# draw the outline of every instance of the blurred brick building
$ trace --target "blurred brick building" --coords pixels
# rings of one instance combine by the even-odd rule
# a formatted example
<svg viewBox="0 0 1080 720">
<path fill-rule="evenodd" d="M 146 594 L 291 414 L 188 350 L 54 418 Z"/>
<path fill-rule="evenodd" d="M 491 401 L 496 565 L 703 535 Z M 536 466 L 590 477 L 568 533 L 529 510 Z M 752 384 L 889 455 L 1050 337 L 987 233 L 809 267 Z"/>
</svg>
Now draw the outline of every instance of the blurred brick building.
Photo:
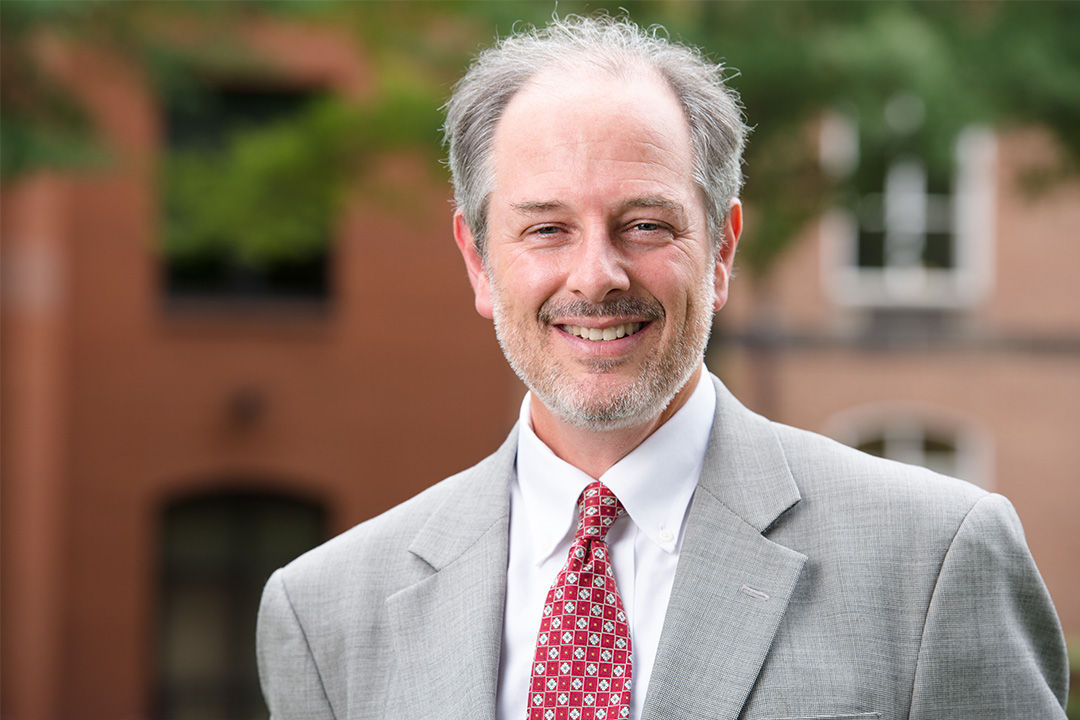
<svg viewBox="0 0 1080 720">
<path fill-rule="evenodd" d="M 61 63 L 102 127 L 113 155 L 106 170 L 83 175 L 46 175 L 6 189 L 3 196 L 3 717 L 24 720 L 160 717 L 239 718 L 263 714 L 254 669 L 254 609 L 270 567 L 466 467 L 496 448 L 513 422 L 520 390 L 498 351 L 490 326 L 473 311 L 471 291 L 449 229 L 449 188 L 424 159 L 404 155 L 376 169 L 386 194 L 351 197 L 317 286 L 295 295 L 172 292 L 159 241 L 162 225 L 158 166 L 169 128 L 140 73 L 99 54 L 69 53 Z M 255 38 L 281 65 L 289 90 L 305 86 L 360 96 L 374 84 L 343 38 L 278 28 Z M 384 197 L 396 194 L 402 204 L 389 209 Z"/>
<path fill-rule="evenodd" d="M 500 356 L 489 324 L 478 317 L 449 229 L 448 189 L 407 153 L 379 168 L 382 182 L 408 200 L 408 212 L 360 194 L 350 200 L 314 288 L 295 296 L 176 293 L 158 246 L 162 225 L 157 165 L 168 139 L 168 121 L 139 72 L 105 56 L 71 52 L 60 61 L 99 122 L 116 157 L 109 169 L 89 175 L 42 175 L 5 190 L 2 199 L 3 267 L 2 715 L 20 720 L 127 718 L 242 718 L 263 714 L 254 678 L 253 623 L 259 588 L 270 570 L 307 547 L 383 510 L 493 451 L 513 422 L 521 390 Z M 1073 516 L 1080 505 L 1080 442 L 1080 291 L 1070 278 L 1080 262 L 1080 186 L 1073 182 L 1032 200 L 1015 185 L 1026 162 L 1054 151 L 1038 132 L 978 140 L 947 228 L 922 227 L 925 255 L 932 231 L 952 244 L 939 277 L 920 274 L 914 261 L 890 274 L 890 243 L 909 244 L 919 228 L 890 233 L 887 221 L 860 220 L 840 209 L 782 257 L 767 286 L 740 278 L 719 324 L 708 362 L 748 404 L 776 419 L 831 434 L 870 450 L 937 466 L 1007 495 L 1015 502 L 1068 632 L 1080 634 L 1079 537 Z M 279 28 L 256 37 L 280 63 L 291 84 L 354 95 L 370 92 L 373 80 L 342 39 Z"/>
</svg>

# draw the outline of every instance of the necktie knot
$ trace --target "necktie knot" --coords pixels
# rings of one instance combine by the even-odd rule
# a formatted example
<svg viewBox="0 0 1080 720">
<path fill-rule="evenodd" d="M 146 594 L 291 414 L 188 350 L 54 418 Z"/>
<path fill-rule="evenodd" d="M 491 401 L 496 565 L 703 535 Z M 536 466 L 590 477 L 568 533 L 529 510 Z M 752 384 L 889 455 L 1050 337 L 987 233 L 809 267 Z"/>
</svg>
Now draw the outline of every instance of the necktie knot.
<svg viewBox="0 0 1080 720">
<path fill-rule="evenodd" d="M 610 527 L 624 510 L 622 505 L 611 490 L 597 480 L 586 487 L 579 500 L 579 526 L 576 534 L 575 541 L 586 539 L 603 541 Z"/>
</svg>

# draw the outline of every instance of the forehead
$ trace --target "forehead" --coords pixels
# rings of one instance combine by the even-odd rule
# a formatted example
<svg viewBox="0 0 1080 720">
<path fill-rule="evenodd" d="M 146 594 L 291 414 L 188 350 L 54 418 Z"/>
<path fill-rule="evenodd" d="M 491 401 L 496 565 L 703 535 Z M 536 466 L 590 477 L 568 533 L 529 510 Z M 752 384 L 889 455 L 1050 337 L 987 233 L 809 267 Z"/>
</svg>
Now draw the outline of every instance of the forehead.
<svg viewBox="0 0 1080 720">
<path fill-rule="evenodd" d="M 592 69 L 547 71 L 534 78 L 512 99 L 498 124 L 492 146 L 497 194 L 527 192 L 529 185 L 558 190 L 559 184 L 596 183 L 606 179 L 631 184 L 662 180 L 668 184 L 690 182 L 692 175 L 692 153 L 690 133 L 682 106 L 666 82 L 653 71 L 634 72 L 632 77 Z"/>
</svg>

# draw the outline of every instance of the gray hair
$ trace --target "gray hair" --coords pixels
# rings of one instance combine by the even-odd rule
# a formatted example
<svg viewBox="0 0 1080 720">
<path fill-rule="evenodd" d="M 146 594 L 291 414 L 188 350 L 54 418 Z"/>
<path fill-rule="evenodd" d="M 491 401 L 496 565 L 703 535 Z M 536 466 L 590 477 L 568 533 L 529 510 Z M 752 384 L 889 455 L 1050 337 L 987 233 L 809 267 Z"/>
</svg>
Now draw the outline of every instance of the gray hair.
<svg viewBox="0 0 1080 720">
<path fill-rule="evenodd" d="M 485 256 L 489 199 L 494 183 L 491 156 L 495 129 L 510 100 L 536 75 L 550 68 L 580 68 L 584 63 L 618 76 L 643 68 L 655 70 L 669 85 L 683 106 L 693 143 L 694 179 L 705 195 L 710 234 L 718 241 L 732 198 L 737 197 L 742 183 L 742 154 L 747 132 L 737 94 L 726 85 L 726 67 L 708 60 L 700 50 L 667 39 L 657 25 L 645 31 L 626 18 L 603 15 L 593 17 L 567 16 L 539 29 L 531 28 L 515 33 L 478 55 L 456 87 L 445 107 L 447 117 L 444 132 L 457 207 L 462 210 L 481 256 Z"/>
</svg>

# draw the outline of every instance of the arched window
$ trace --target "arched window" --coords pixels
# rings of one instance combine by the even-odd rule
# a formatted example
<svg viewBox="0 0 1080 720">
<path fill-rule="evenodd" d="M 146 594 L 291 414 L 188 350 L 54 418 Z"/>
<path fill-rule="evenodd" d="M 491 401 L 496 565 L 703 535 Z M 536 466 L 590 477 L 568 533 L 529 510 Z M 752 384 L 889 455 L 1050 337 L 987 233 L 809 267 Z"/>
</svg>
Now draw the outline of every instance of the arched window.
<svg viewBox="0 0 1080 720">
<path fill-rule="evenodd" d="M 842 413 L 829 424 L 828 433 L 846 444 L 873 455 L 928 468 L 942 474 L 963 479 L 986 488 L 991 484 L 988 456 L 988 444 L 983 434 L 973 424 L 928 408 L 917 408 L 904 405 L 874 405 Z"/>
<path fill-rule="evenodd" d="M 233 720 L 268 716 L 259 689 L 255 657 L 255 624 L 262 587 L 272 571 L 322 541 L 326 534 L 325 510 L 318 504 L 283 496 L 258 493 L 220 493 L 189 498 L 169 504 L 163 513 L 161 531 L 157 717 L 172 720 Z"/>
<path fill-rule="evenodd" d="M 956 439 L 948 434 L 936 434 L 919 424 L 908 422 L 897 422 L 886 425 L 878 431 L 868 436 L 864 435 L 856 444 L 857 449 L 877 456 L 926 467 L 942 474 L 953 476 L 959 476 L 960 472 Z"/>
</svg>

